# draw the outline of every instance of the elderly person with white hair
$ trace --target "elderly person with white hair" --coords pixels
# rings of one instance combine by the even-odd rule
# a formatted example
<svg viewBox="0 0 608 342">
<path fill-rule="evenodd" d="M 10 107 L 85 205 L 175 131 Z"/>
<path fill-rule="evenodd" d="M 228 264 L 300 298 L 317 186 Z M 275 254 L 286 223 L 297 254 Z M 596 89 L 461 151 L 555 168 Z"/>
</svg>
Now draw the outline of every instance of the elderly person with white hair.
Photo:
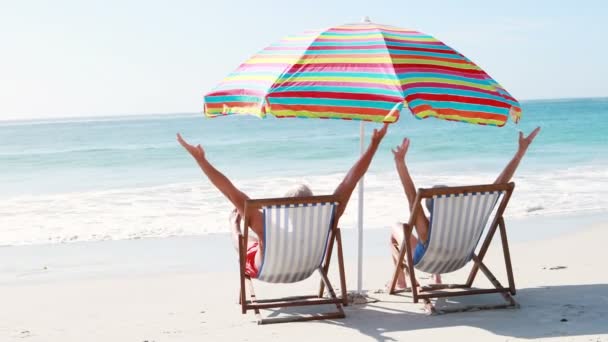
<svg viewBox="0 0 608 342">
<path fill-rule="evenodd" d="M 430 225 L 433 215 L 432 208 L 432 200 L 428 199 L 425 203 L 430 215 L 428 217 L 423 213 L 419 214 L 415 219 L 414 226 L 417 236 L 412 235 L 410 241 L 410 248 L 414 251 L 413 256 L 413 264 L 415 265 L 419 262 L 426 251 L 428 245 L 431 232 Z M 406 137 L 401 144 L 392 150 L 394 157 L 396 168 L 409 204 L 410 211 L 413 211 L 416 197 L 416 187 L 406 164 L 405 160 L 410 144 L 410 139 Z M 512 178 L 527 150 L 530 145 L 540 131 L 540 127 L 536 127 L 526 138 L 520 131 L 518 141 L 518 149 L 513 157 L 500 174 L 495 181 L 495 184 L 508 183 Z M 399 262 L 400 251 L 399 249 L 400 243 L 404 240 L 403 225 L 394 226 L 391 234 L 390 243 L 392 252 L 393 264 Z M 406 288 L 405 274 L 402 270 L 397 278 L 396 288 L 400 290 Z M 441 283 L 441 276 L 435 273 L 434 278 L 436 283 Z M 434 187 L 443 187 L 443 185 L 438 185 Z"/>
<path fill-rule="evenodd" d="M 213 166 L 207 159 L 201 145 L 194 146 L 186 142 L 178 133 L 177 140 L 191 155 L 196 161 L 203 172 L 217 189 L 221 191 L 224 195 L 235 207 L 230 217 L 234 242 L 238 253 L 238 235 L 240 219 L 244 214 L 244 204 L 249 197 L 234 186 L 230 180 Z M 334 195 L 339 198 L 340 204 L 337 208 L 336 219 L 340 218 L 343 213 L 355 187 L 367 170 L 380 143 L 387 131 L 388 123 L 379 130 L 374 130 L 370 144 L 366 151 L 352 167 L 334 191 Z M 258 212 L 250 218 L 250 227 L 258 237 L 250 237 L 247 243 L 246 272 L 249 276 L 255 278 L 261 264 L 264 247 L 262 243 L 264 239 L 263 217 L 262 212 Z M 313 195 L 312 191 L 305 185 L 300 185 L 287 192 L 286 197 L 304 197 Z"/>
</svg>

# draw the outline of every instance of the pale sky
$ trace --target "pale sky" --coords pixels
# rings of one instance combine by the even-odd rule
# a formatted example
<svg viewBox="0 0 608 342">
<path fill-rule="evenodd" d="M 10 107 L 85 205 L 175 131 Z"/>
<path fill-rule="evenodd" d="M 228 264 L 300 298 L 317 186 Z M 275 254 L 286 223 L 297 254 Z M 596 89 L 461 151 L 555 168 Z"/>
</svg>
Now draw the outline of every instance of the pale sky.
<svg viewBox="0 0 608 342">
<path fill-rule="evenodd" d="M 243 0 L 233 1 L 152 1 L 122 0 L 118 1 L 54 0 L 44 1 L 0 0 L 0 119 L 17 119 L 160 113 L 194 113 L 202 110 L 202 95 L 252 54 L 284 36 L 307 30 L 360 21 L 362 17 L 369 16 L 374 22 L 415 29 L 435 36 L 473 60 L 520 100 L 535 99 L 608 96 L 608 1 L 475 1 L 471 0 L 449 1 L 314 0 L 298 1 Z"/>
</svg>

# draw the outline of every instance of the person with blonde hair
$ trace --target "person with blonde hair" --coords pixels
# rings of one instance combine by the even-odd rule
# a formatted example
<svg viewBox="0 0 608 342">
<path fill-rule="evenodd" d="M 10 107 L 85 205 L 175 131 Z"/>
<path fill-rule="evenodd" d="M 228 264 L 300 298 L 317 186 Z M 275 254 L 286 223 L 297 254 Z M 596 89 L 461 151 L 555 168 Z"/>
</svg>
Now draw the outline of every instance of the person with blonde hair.
<svg viewBox="0 0 608 342">
<path fill-rule="evenodd" d="M 238 236 L 240 220 L 244 215 L 244 204 L 249 197 L 233 185 L 231 181 L 208 161 L 204 150 L 200 144 L 195 146 L 188 144 L 178 132 L 177 140 L 195 160 L 203 172 L 211 182 L 235 207 L 229 218 L 235 247 L 238 253 Z M 374 129 L 370 144 L 365 152 L 351 168 L 342 181 L 335 189 L 334 195 L 338 197 L 340 203 L 336 210 L 336 219 L 339 219 L 344 212 L 354 189 L 361 178 L 366 172 L 376 152 L 381 141 L 387 132 L 388 124 L 384 124 L 380 130 Z M 261 265 L 263 252 L 264 230 L 263 216 L 261 212 L 256 212 L 250 219 L 250 227 L 258 237 L 250 236 L 247 242 L 246 265 L 246 273 L 251 277 L 255 278 Z M 312 192 L 308 186 L 302 184 L 291 189 L 286 193 L 286 197 L 298 197 L 313 196 Z"/>
</svg>

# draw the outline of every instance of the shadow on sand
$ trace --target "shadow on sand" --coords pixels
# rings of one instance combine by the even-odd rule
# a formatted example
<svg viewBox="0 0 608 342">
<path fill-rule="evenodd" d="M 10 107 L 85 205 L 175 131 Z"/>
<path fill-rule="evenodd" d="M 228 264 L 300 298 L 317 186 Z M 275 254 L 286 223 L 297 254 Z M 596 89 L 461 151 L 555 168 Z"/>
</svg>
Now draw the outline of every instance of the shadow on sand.
<svg viewBox="0 0 608 342">
<path fill-rule="evenodd" d="M 519 289 L 515 297 L 521 306 L 520 309 L 486 310 L 430 316 L 423 312 L 423 304 L 413 304 L 409 294 L 389 295 L 384 293 L 370 296 L 380 301 L 363 305 L 353 305 L 346 308 L 347 318 L 338 320 L 327 320 L 322 322 L 353 330 L 379 341 L 394 341 L 393 333 L 431 329 L 454 327 L 472 327 L 484 330 L 499 336 L 527 339 L 546 337 L 559 337 L 608 334 L 608 283 L 607 284 L 553 286 Z M 435 303 L 438 307 L 468 304 L 477 304 L 500 303 L 501 299 L 498 295 L 483 295 L 481 296 L 458 297 L 447 300 L 442 299 Z M 297 313 L 291 310 L 280 310 L 270 313 L 271 317 L 288 312 Z"/>
<path fill-rule="evenodd" d="M 412 304 L 408 293 L 392 296 L 382 294 L 382 301 L 361 306 L 352 306 L 348 308 L 346 319 L 326 322 L 358 331 L 379 341 L 387 341 L 396 340 L 389 336 L 391 332 L 409 331 L 460 326 L 476 327 L 501 336 L 528 339 L 544 337 L 555 337 L 608 334 L 608 284 L 594 284 L 590 285 L 552 286 L 520 289 L 515 298 L 522 305 L 520 309 L 493 310 L 479 311 L 432 316 L 425 314 L 422 310 L 422 304 Z M 438 305 L 457 305 L 461 303 L 470 304 L 469 297 L 459 297 L 446 302 L 437 302 Z M 478 296 L 493 299 L 498 297 L 486 296 Z"/>
</svg>

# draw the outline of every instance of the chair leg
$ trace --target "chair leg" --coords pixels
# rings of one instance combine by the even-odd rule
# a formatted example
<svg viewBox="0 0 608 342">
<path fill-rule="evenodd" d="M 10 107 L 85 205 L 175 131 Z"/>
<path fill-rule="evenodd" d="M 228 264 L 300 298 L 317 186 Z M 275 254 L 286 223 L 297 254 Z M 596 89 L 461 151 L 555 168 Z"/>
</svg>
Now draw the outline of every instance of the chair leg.
<svg viewBox="0 0 608 342">
<path fill-rule="evenodd" d="M 418 287 L 419 285 L 416 279 L 415 274 L 415 270 L 413 262 L 413 252 L 409 244 L 411 237 L 411 227 L 408 231 L 406 229 L 405 248 L 407 259 L 407 264 L 409 267 L 410 282 L 412 291 L 413 302 L 416 303 L 418 302 Z"/>
<path fill-rule="evenodd" d="M 399 256 L 396 262 L 391 282 L 389 289 L 389 294 L 395 294 L 395 288 L 399 275 L 401 266 L 404 261 L 406 252 L 407 238 L 406 230 L 408 229 L 406 224 L 403 225 L 404 233 L 404 240 L 401 242 L 399 250 Z"/>
<path fill-rule="evenodd" d="M 488 231 L 487 235 L 478 254 L 478 257 L 480 261 L 484 258 L 486 253 L 498 227 L 498 220 L 493 224 Z M 477 273 L 479 269 L 477 264 L 474 264 L 469 274 L 466 284 L 468 287 L 472 287 L 472 285 L 476 277 Z"/>
<path fill-rule="evenodd" d="M 504 288 L 493 274 L 478 257 L 474 254 L 473 259 L 475 263 L 493 285 L 497 289 L 504 289 Z M 509 293 L 501 292 L 501 294 L 505 300 L 512 306 L 516 306 L 517 304 L 516 302 Z"/>
<path fill-rule="evenodd" d="M 515 309 L 519 308 L 519 304 L 514 301 L 507 304 L 483 305 L 471 305 L 462 307 L 448 308 L 437 309 L 433 307 L 431 314 L 444 314 L 465 312 L 474 311 L 486 310 L 509 309 Z"/>
<path fill-rule="evenodd" d="M 345 274 L 343 252 L 341 236 L 341 231 L 338 229 L 336 232 L 336 236 L 338 251 L 337 249 L 338 255 L 338 262 L 340 281 L 340 286 L 342 298 L 343 305 L 346 306 L 348 305 L 348 299 Z"/>
<path fill-rule="evenodd" d="M 445 284 L 422 288 L 425 292 L 421 295 L 424 302 L 426 311 L 432 314 L 438 314 L 470 311 L 477 310 L 502 309 L 511 308 L 519 308 L 519 304 L 515 300 L 510 293 L 510 289 L 504 287 L 495 276 L 483 262 L 480 257 L 474 254 L 472 258 L 475 267 L 483 273 L 492 284 L 496 290 L 492 289 L 472 289 L 466 284 Z M 463 307 L 448 308 L 436 309 L 430 302 L 430 298 L 449 297 L 453 297 L 467 295 L 472 295 L 487 294 L 489 293 L 499 293 L 507 303 L 505 304 L 479 305 L 471 305 Z M 447 293 L 440 290 L 445 289 L 461 289 L 461 291 Z M 415 298 L 414 302 L 416 302 L 416 295 Z"/>
<path fill-rule="evenodd" d="M 330 234 L 330 238 L 325 257 L 325 261 L 323 267 L 323 269 L 327 275 L 329 267 L 330 262 L 333 251 L 333 246 L 335 238 L 335 233 L 332 231 Z M 323 281 L 321 281 L 320 284 L 318 296 L 319 298 L 323 297 L 324 292 L 325 288 L 325 285 Z"/>
<path fill-rule="evenodd" d="M 499 221 L 499 226 L 504 257 L 510 292 L 512 295 L 516 295 L 516 290 L 515 286 L 513 273 L 512 266 L 509 249 L 505 223 L 503 218 L 501 217 Z"/>
<path fill-rule="evenodd" d="M 510 254 L 506 232 L 506 228 L 503 217 L 500 217 L 489 232 L 483 244 L 477 257 L 480 263 L 483 259 L 497 228 L 500 229 L 501 241 L 507 274 L 510 292 L 513 296 L 516 294 Z M 470 272 L 469 277 L 466 283 L 467 287 L 471 287 L 475 278 L 476 274 L 479 269 L 478 263 L 475 263 Z"/>
<path fill-rule="evenodd" d="M 409 272 L 404 260 L 396 260 L 397 264 L 401 267 L 401 272 L 404 272 L 404 290 L 408 289 L 407 288 L 407 277 L 409 277 Z M 397 252 L 395 254 L 399 254 L 399 247 L 395 244 L 392 245 L 393 252 Z M 392 284 L 392 279 L 390 284 L 389 282 L 389 293 L 390 291 L 390 287 Z"/>
<path fill-rule="evenodd" d="M 399 257 L 395 265 L 395 269 L 389 291 L 390 294 L 396 294 L 395 288 L 400 269 L 405 273 L 404 276 L 409 276 L 414 304 L 418 302 L 418 288 L 419 284 L 416 279 L 413 264 L 413 260 L 412 251 L 409 242 L 411 238 L 412 230 L 412 226 L 404 224 L 404 239 L 401 243 Z"/>
<path fill-rule="evenodd" d="M 477 255 L 473 255 L 472 259 L 477 267 L 478 267 L 496 288 L 504 288 L 497 279 L 494 275 L 487 267 L 479 258 Z"/>
<path fill-rule="evenodd" d="M 331 299 L 337 299 L 337 296 L 328 278 L 327 279 L 327 274 L 321 270 L 319 270 L 322 280 L 326 285 L 328 290 L 329 295 Z M 337 307 L 339 313 L 344 314 L 341 303 L 336 303 L 336 307 Z"/>
<path fill-rule="evenodd" d="M 252 280 L 248 277 L 247 276 L 246 280 L 250 293 L 250 300 L 252 304 L 257 304 L 257 298 L 254 291 L 253 284 Z M 263 320 L 260 312 L 258 308 L 253 309 L 258 321 L 258 324 L 262 324 L 262 320 Z"/>
<path fill-rule="evenodd" d="M 242 314 L 245 314 L 247 310 L 246 301 L 245 278 L 249 278 L 245 274 L 245 243 L 244 239 L 241 235 L 239 238 L 239 257 L 240 263 L 239 267 L 240 279 L 240 292 L 239 303 L 241 306 Z"/>
<path fill-rule="evenodd" d="M 248 279 L 249 290 L 251 299 L 250 301 L 253 311 L 255 312 L 258 324 L 269 324 L 289 322 L 296 322 L 316 320 L 344 318 L 345 314 L 342 305 L 342 300 L 338 298 L 332 285 L 322 267 L 319 267 L 318 270 L 321 280 L 325 284 L 330 299 L 318 299 L 316 295 L 286 297 L 288 298 L 257 300 L 253 287 L 252 281 Z M 327 305 L 329 304 L 336 305 L 336 311 L 330 312 L 310 314 L 302 316 L 298 316 L 271 318 L 263 318 L 258 307 L 267 308 L 276 308 L 300 306 L 311 305 Z"/>
</svg>

